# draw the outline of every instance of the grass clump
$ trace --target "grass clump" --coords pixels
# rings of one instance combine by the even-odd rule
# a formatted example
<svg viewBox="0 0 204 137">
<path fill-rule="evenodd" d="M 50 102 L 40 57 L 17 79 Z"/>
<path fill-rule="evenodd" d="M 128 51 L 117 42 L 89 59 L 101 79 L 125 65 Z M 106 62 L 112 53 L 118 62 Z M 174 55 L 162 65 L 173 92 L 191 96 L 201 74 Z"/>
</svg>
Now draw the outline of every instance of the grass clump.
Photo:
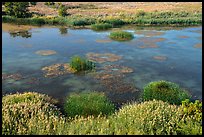
<svg viewBox="0 0 204 137">
<path fill-rule="evenodd" d="M 154 99 L 159 100 L 166 101 L 172 104 L 181 104 L 183 100 L 191 98 L 190 97 L 190 95 L 183 89 L 179 87 L 180 86 L 174 83 L 162 80 L 160 81 L 151 82 L 144 87 L 143 100 L 147 101 L 148 100 L 152 100 Z"/>
<path fill-rule="evenodd" d="M 57 120 L 59 115 L 61 114 L 54 104 L 57 102 L 49 97 L 49 96 L 42 94 L 30 92 L 26 92 L 28 93 L 8 95 L 3 97 L 2 100 L 2 134 L 6 135 L 13 134 L 52 134 L 53 132 L 53 127 L 55 127 L 56 122 L 53 120 L 55 119 Z M 49 120 L 52 119 L 52 121 Z"/>
<path fill-rule="evenodd" d="M 151 101 L 146 101 L 139 104 L 135 103 L 126 105 L 124 105 L 116 115 L 115 119 L 116 123 L 122 127 L 127 127 L 122 131 L 125 133 L 130 132 L 135 130 L 138 131 L 144 135 L 183 135 L 188 134 L 186 129 L 188 129 L 193 128 L 189 131 L 194 131 L 189 134 L 195 135 L 201 135 L 202 133 L 202 126 L 199 122 L 195 123 L 195 115 L 189 116 L 185 116 L 182 110 L 183 110 L 181 106 L 172 105 L 167 102 L 164 102 L 160 100 L 153 100 Z"/>
<path fill-rule="evenodd" d="M 100 24 L 95 24 L 91 25 L 91 28 L 94 30 L 99 31 L 103 30 L 107 30 L 113 27 L 111 26 L 113 25 L 106 23 L 98 23 Z"/>
<path fill-rule="evenodd" d="M 67 97 L 67 99 L 64 105 L 64 109 L 67 115 L 67 116 L 71 117 L 75 117 L 77 115 L 85 116 L 86 117 L 90 115 L 97 116 L 100 114 L 103 115 L 108 115 L 114 112 L 115 108 L 114 106 L 107 98 L 104 94 L 96 92 L 83 92 L 79 94 L 75 93 L 73 93 Z"/>
<path fill-rule="evenodd" d="M 129 33 L 131 32 L 119 31 L 114 31 L 116 32 L 111 32 L 109 37 L 114 40 L 121 41 L 125 41 L 130 40 L 134 38 L 133 34 Z"/>
<path fill-rule="evenodd" d="M 93 63 L 93 62 L 79 56 L 76 56 L 72 57 L 70 65 L 73 70 L 74 68 L 74 71 L 78 72 L 82 71 L 86 71 L 95 69 L 95 63 Z"/>
</svg>

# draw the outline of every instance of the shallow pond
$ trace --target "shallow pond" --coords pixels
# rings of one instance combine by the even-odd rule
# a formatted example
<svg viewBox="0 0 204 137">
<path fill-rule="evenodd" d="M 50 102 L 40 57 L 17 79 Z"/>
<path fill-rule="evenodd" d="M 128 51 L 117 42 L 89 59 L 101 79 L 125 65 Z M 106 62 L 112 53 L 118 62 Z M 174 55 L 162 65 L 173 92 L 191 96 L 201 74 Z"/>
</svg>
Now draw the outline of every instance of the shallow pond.
<svg viewBox="0 0 204 137">
<path fill-rule="evenodd" d="M 126 42 L 119 42 L 108 39 L 109 33 L 117 29 L 106 31 L 96 32 L 89 29 L 70 29 L 55 27 L 27 27 L 23 30 L 16 29 L 11 25 L 7 24 L 3 24 L 2 35 L 2 95 L 10 93 L 30 91 L 34 91 L 48 94 L 63 101 L 68 94 L 72 92 L 82 92 L 86 90 L 93 90 L 105 93 L 113 102 L 121 103 L 132 100 L 138 99 L 144 85 L 152 81 L 161 80 L 165 80 L 177 83 L 182 87 L 188 90 L 192 95 L 194 99 L 202 99 L 202 27 L 174 28 L 164 29 L 166 28 L 139 28 L 135 27 L 127 28 L 119 28 L 134 34 L 134 39 Z M 61 71 L 63 64 L 69 62 L 73 55 L 79 55 L 93 60 L 97 62 L 96 66 L 97 68 L 95 72 L 85 74 L 59 73 L 55 75 L 57 71 Z M 49 70 L 54 72 L 48 72 L 42 70 Z"/>
</svg>

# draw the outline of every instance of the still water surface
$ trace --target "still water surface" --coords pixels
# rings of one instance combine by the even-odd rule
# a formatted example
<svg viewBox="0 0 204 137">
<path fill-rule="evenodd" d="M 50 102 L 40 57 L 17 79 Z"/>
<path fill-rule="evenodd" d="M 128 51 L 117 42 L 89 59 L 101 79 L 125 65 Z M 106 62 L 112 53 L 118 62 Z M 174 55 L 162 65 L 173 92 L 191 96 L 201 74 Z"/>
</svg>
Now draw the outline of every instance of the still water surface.
<svg viewBox="0 0 204 137">
<path fill-rule="evenodd" d="M 2 32 L 2 76 L 2 86 L 2 94 L 4 95 L 10 93 L 30 91 L 34 91 L 47 94 L 63 101 L 68 94 L 72 92 L 82 92 L 86 90 L 93 90 L 106 93 L 112 101 L 120 103 L 129 100 L 134 100 L 138 98 L 144 85 L 152 81 L 161 80 L 165 80 L 177 83 L 182 87 L 188 90 L 192 95 L 194 99 L 202 99 L 202 27 L 174 28 L 167 29 L 163 28 L 143 28 L 142 30 L 136 27 L 126 28 L 119 28 L 134 34 L 134 39 L 126 42 L 119 42 L 111 40 L 108 37 L 109 33 L 114 30 L 98 32 L 88 29 L 70 29 L 55 27 L 49 27 L 31 28 L 21 34 L 16 31 L 8 29 L 10 25 L 4 23 Z M 59 63 L 68 63 L 73 55 L 79 55 L 83 57 L 87 57 L 86 54 L 91 52 L 101 54 L 110 53 L 120 57 L 117 61 L 109 62 L 108 61 L 96 64 L 97 69 L 94 73 L 84 75 L 68 74 L 52 77 L 46 77 L 42 69 L 44 67 Z M 132 68 L 133 72 L 120 74 L 124 76 L 105 80 L 102 78 L 97 80 L 95 77 L 105 65 L 125 66 L 124 67 Z M 56 52 L 55 54 L 45 56 L 35 53 L 40 50 L 52 50 Z M 111 70 L 114 71 L 120 69 L 116 67 Z M 4 29 L 5 25 L 8 27 L 7 29 Z"/>
</svg>

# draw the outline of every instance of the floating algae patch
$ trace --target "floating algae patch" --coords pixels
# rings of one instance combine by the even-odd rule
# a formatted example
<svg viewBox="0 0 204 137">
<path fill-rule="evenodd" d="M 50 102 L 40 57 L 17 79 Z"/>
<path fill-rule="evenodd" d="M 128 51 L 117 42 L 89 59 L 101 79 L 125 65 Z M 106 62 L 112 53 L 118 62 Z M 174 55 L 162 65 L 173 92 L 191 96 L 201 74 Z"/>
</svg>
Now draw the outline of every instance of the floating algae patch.
<svg viewBox="0 0 204 137">
<path fill-rule="evenodd" d="M 56 54 L 56 51 L 52 50 L 40 50 L 38 51 L 37 51 L 34 53 L 45 56 Z"/>
<path fill-rule="evenodd" d="M 106 39 L 97 39 L 96 42 L 101 43 L 108 43 L 112 42 L 112 40 Z"/>
<path fill-rule="evenodd" d="M 47 77 L 54 77 L 67 74 L 76 72 L 69 66 L 71 65 L 64 63 L 66 64 L 55 64 L 50 66 L 44 67 L 42 69 L 43 73 L 44 71 L 44 76 Z"/>
<path fill-rule="evenodd" d="M 165 56 L 153 56 L 153 59 L 163 61 L 167 60 L 167 57 Z"/>
<path fill-rule="evenodd" d="M 120 73 L 129 73 L 133 72 L 133 69 L 125 66 L 115 65 L 107 65 L 105 66 L 101 69 L 108 73 L 113 73 L 111 72 L 115 73 L 113 72 Z"/>
<path fill-rule="evenodd" d="M 142 30 L 138 30 L 134 33 L 139 34 L 140 34 L 151 37 L 154 36 L 159 36 L 164 34 L 164 32 L 158 31 L 146 31 Z"/>
<path fill-rule="evenodd" d="M 23 76 L 22 75 L 18 73 L 10 74 L 2 73 L 2 80 L 6 80 L 11 79 L 16 81 L 19 80 L 23 79 Z"/>
<path fill-rule="evenodd" d="M 132 73 L 133 71 L 133 69 L 125 66 L 115 65 L 107 65 L 103 67 L 99 69 L 100 70 L 96 73 L 92 74 L 95 79 L 100 80 L 106 80 L 111 78 L 111 79 L 115 77 L 120 77 L 120 78 L 124 77 L 124 74 L 127 73 Z"/>
<path fill-rule="evenodd" d="M 193 47 L 196 48 L 202 48 L 202 43 L 198 43 L 200 44 L 197 44 Z"/>
<path fill-rule="evenodd" d="M 158 44 L 157 46 L 156 42 L 160 42 L 166 40 L 165 38 L 154 38 L 150 37 L 146 38 L 147 37 L 141 37 L 143 38 L 139 38 L 137 41 L 138 43 L 142 43 L 137 47 L 142 48 L 158 48 Z"/>
<path fill-rule="evenodd" d="M 178 36 L 178 38 L 190 38 L 187 36 Z"/>
<path fill-rule="evenodd" d="M 86 56 L 90 61 L 101 63 L 108 62 L 114 62 L 119 60 L 123 57 L 114 54 L 108 53 L 101 54 L 97 53 L 95 53 L 89 52 L 91 53 L 87 53 Z"/>
</svg>

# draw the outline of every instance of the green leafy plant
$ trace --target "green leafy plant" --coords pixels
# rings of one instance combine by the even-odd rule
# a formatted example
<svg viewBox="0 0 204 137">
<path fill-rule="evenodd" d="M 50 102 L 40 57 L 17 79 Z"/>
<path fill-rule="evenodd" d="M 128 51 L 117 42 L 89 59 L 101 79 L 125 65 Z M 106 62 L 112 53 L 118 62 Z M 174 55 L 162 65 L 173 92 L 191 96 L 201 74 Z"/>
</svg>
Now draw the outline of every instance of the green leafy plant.
<svg viewBox="0 0 204 137">
<path fill-rule="evenodd" d="M 125 41 L 130 40 L 134 38 L 133 34 L 129 33 L 131 32 L 119 31 L 114 31 L 116 32 L 111 32 L 109 36 L 111 39 L 119 41 Z"/>
<path fill-rule="evenodd" d="M 60 16 L 65 17 L 67 14 L 67 8 L 63 5 L 61 5 L 58 10 L 59 17 Z"/>
<path fill-rule="evenodd" d="M 125 24 L 125 22 L 123 20 L 119 19 L 107 19 L 109 20 L 105 20 L 105 23 L 113 24 L 111 25 L 114 27 L 120 26 Z"/>
<path fill-rule="evenodd" d="M 144 87 L 143 98 L 143 100 L 147 101 L 148 100 L 152 100 L 154 99 L 159 100 L 166 101 L 172 104 L 181 104 L 183 100 L 191 98 L 188 92 L 181 88 L 177 84 L 170 82 L 162 80 L 160 81 L 151 82 Z"/>
<path fill-rule="evenodd" d="M 98 31 L 102 30 L 106 30 L 112 28 L 112 25 L 107 23 L 98 23 L 100 24 L 95 24 L 91 25 L 91 28 L 94 30 Z"/>
<path fill-rule="evenodd" d="M 25 18 L 31 16 L 31 14 L 29 14 L 28 6 L 29 8 L 29 2 L 5 2 L 4 6 L 6 7 L 4 8 L 5 12 L 7 15 L 19 18 Z"/>
<path fill-rule="evenodd" d="M 95 69 L 95 63 L 92 62 L 86 59 L 79 56 L 76 56 L 72 57 L 70 64 L 71 68 L 75 70 L 77 72 L 91 70 Z"/>
<path fill-rule="evenodd" d="M 85 116 L 86 117 L 89 115 L 98 116 L 99 114 L 103 115 L 107 115 L 113 113 L 115 108 L 114 107 L 114 106 L 107 98 L 104 94 L 97 92 L 84 92 L 80 93 L 73 93 L 68 96 L 64 105 L 64 109 L 67 115 L 67 116 L 71 117 L 75 117 L 77 115 Z"/>
</svg>

